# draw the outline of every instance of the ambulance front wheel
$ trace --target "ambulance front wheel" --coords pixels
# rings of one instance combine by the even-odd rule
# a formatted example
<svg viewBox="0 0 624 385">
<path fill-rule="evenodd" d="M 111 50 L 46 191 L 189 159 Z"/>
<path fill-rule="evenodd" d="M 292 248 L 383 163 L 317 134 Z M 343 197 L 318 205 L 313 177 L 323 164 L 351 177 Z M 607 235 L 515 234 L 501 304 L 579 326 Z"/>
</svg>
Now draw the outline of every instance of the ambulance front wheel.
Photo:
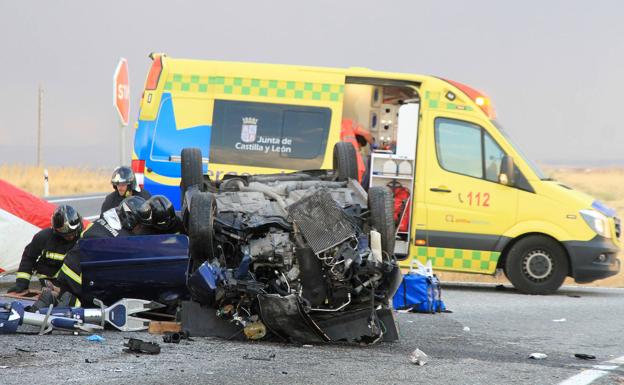
<svg viewBox="0 0 624 385">
<path fill-rule="evenodd" d="M 511 247 L 506 258 L 504 270 L 506 275 L 516 289 L 523 293 L 530 294 L 552 294 L 562 285 L 569 271 L 569 262 L 564 248 L 555 240 L 546 236 L 535 235 L 522 238 Z"/>
</svg>

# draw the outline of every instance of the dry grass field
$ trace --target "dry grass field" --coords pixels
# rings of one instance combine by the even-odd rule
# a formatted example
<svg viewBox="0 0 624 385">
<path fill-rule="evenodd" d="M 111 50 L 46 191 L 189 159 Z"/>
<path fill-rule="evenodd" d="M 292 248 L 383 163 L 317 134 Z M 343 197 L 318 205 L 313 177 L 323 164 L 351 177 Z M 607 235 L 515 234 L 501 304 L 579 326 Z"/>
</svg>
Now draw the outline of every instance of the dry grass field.
<svg viewBox="0 0 624 385">
<path fill-rule="evenodd" d="M 52 167 L 48 167 L 49 187 L 50 196 L 69 195 L 96 192 L 105 192 L 110 190 L 110 178 L 113 170 L 96 170 L 84 168 Z M 0 165 L 0 179 L 4 180 L 35 195 L 43 196 L 44 192 L 44 168 L 24 165 Z"/>
<path fill-rule="evenodd" d="M 620 218 L 624 213 L 624 168 L 595 168 L 591 169 L 555 168 L 547 168 L 548 174 L 554 178 L 569 186 L 587 193 L 601 200 L 618 211 Z M 50 196 L 110 191 L 109 181 L 111 170 L 98 170 L 78 168 L 49 167 Z M 43 195 L 43 169 L 31 166 L 9 165 L 0 165 L 0 178 L 39 196 Z M 491 277 L 483 275 L 440 272 L 440 276 L 443 281 L 456 281 L 504 283 L 508 282 L 504 276 Z M 620 273 L 618 276 L 595 282 L 589 285 L 598 286 L 624 287 L 624 273 Z M 624 262 L 624 252 L 619 256 Z M 574 284 L 573 280 L 568 280 L 568 284 Z"/>
</svg>

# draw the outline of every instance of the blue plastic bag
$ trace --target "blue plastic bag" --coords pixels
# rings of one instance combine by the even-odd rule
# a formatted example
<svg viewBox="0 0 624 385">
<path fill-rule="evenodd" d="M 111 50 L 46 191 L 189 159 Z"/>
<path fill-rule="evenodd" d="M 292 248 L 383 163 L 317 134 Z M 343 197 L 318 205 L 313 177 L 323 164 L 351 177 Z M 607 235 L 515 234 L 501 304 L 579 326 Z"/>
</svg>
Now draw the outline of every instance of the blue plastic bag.
<svg viewBox="0 0 624 385">
<path fill-rule="evenodd" d="M 404 276 L 400 286 L 393 298 L 393 307 L 398 310 L 407 309 L 411 309 L 411 311 L 425 313 L 432 313 L 445 311 L 446 307 L 441 298 L 441 293 L 440 282 L 435 275 L 429 276 L 411 272 Z"/>
</svg>

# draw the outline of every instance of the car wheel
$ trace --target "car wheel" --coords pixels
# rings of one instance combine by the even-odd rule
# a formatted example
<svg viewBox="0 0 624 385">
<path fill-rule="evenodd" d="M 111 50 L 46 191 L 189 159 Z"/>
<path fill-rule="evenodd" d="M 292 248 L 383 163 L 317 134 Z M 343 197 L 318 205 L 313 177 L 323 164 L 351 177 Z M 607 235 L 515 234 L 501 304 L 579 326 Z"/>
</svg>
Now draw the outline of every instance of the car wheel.
<svg viewBox="0 0 624 385">
<path fill-rule="evenodd" d="M 189 250 L 190 256 L 194 263 L 193 266 L 198 266 L 206 260 L 212 260 L 216 255 L 216 249 L 214 231 L 214 220 L 217 208 L 216 204 L 216 200 L 213 194 L 205 192 L 197 192 L 192 195 L 188 215 L 188 224 Z"/>
<path fill-rule="evenodd" d="M 344 181 L 348 179 L 353 179 L 358 180 L 358 168 L 355 148 L 351 142 L 339 142 L 334 146 L 333 157 L 333 168 L 336 172 L 338 181 Z"/>
<path fill-rule="evenodd" d="M 511 247 L 507 256 L 504 270 L 506 275 L 513 285 L 521 292 L 529 294 L 552 294 L 561 286 L 569 271 L 569 264 L 565 250 L 558 242 L 548 237 L 535 235 L 526 237 L 520 240 Z"/>
<path fill-rule="evenodd" d="M 369 218 L 370 227 L 381 233 L 382 249 L 390 256 L 394 255 L 395 237 L 395 227 L 393 211 L 394 209 L 393 195 L 389 188 L 382 186 L 370 187 L 368 194 L 368 204 L 370 213 Z"/>
<path fill-rule="evenodd" d="M 184 207 L 184 202 L 186 191 L 191 187 L 196 186 L 198 190 L 202 191 L 203 181 L 202 154 L 200 148 L 184 148 L 181 152 L 181 194 L 182 204 Z"/>
</svg>

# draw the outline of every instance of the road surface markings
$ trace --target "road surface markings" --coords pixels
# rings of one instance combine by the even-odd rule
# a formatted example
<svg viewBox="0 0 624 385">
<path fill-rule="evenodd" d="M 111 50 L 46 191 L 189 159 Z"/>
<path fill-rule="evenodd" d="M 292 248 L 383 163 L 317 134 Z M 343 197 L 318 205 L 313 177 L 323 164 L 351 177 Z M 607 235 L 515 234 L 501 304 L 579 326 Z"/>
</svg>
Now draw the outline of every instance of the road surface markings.
<svg viewBox="0 0 624 385">
<path fill-rule="evenodd" d="M 601 365 L 594 365 L 592 369 L 585 370 L 559 383 L 559 385 L 586 385 L 590 384 L 595 380 L 604 376 L 610 373 L 610 371 L 617 369 L 620 365 L 624 364 L 624 356 L 619 357 L 605 362 Z M 603 365 L 605 364 L 612 364 L 610 365 Z"/>
<path fill-rule="evenodd" d="M 99 195 L 97 196 L 82 197 L 78 197 L 70 198 L 72 197 L 67 197 L 56 199 L 48 200 L 48 202 L 53 203 L 65 202 L 70 201 L 78 201 L 87 200 L 102 199 L 106 197 L 106 195 Z"/>
</svg>

